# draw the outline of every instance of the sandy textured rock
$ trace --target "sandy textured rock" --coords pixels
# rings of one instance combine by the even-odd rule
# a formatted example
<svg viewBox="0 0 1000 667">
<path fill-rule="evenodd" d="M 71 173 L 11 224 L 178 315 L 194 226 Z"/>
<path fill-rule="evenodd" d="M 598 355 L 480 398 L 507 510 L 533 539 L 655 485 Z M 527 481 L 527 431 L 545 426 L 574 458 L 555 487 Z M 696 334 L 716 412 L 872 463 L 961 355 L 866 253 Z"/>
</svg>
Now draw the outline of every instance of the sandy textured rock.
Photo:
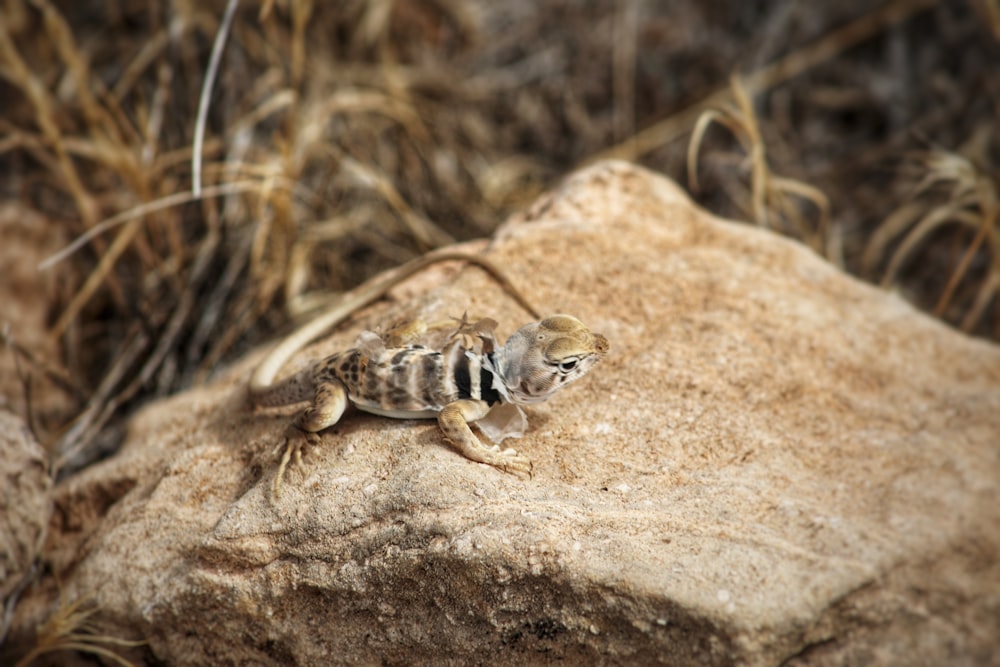
<svg viewBox="0 0 1000 667">
<path fill-rule="evenodd" d="M 0 518 L 0 621 L 0 639 L 5 628 L 3 611 L 11 598 L 20 594 L 21 589 L 25 586 L 35 558 L 40 552 L 52 510 L 51 484 L 44 452 L 29 430 L 24 421 L 6 410 L 0 409 Z"/>
<path fill-rule="evenodd" d="M 753 228 L 717 220 L 697 209 L 668 180 L 622 163 L 590 167 L 503 228 L 488 252 L 545 310 L 571 312 L 611 339 L 612 353 L 591 375 L 530 413 L 531 430 L 517 445 L 535 464 L 534 479 L 524 481 L 464 459 L 443 443 L 433 422 L 394 421 L 353 412 L 323 435 L 323 444 L 291 471 L 279 502 L 268 500 L 279 442 L 291 411 L 250 414 L 243 389 L 257 354 L 212 385 L 148 407 L 134 420 L 123 452 L 59 486 L 51 559 L 68 595 L 92 598 L 101 606 L 103 622 L 118 634 L 151 642 L 134 657 L 162 664 L 326 664 L 343 662 L 531 664 L 571 658 L 593 663 L 745 664 L 871 662 L 978 664 L 997 661 L 1000 632 L 1000 349 L 954 332 L 887 294 L 849 278 L 799 245 Z M 528 318 L 478 270 L 454 267 L 424 275 L 308 351 L 312 357 L 349 345 L 360 329 L 416 315 L 435 320 L 464 312 L 497 318 L 504 337 Z M 43 611 L 51 586 L 22 607 L 22 627 Z"/>
</svg>

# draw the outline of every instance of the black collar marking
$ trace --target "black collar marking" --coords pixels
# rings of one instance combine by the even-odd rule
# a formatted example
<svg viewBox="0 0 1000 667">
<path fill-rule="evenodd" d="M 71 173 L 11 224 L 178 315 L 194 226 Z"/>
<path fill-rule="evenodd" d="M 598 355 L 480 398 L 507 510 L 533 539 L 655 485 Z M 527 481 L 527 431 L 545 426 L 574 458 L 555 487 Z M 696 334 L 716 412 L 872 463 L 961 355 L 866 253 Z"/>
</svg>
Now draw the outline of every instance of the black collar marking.
<svg viewBox="0 0 1000 667">
<path fill-rule="evenodd" d="M 493 386 L 495 374 L 486 369 L 484 364 L 480 371 L 480 387 L 481 399 L 491 406 L 496 403 L 501 402 L 501 395 Z M 492 367 L 494 363 L 493 352 L 485 355 L 489 360 Z"/>
</svg>

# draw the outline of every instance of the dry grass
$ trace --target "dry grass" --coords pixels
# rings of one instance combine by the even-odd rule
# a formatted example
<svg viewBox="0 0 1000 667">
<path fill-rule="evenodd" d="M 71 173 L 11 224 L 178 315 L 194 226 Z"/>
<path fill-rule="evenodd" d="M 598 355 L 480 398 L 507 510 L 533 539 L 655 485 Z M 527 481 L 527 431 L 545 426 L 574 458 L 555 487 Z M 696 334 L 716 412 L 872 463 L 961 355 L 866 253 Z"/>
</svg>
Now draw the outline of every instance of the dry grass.
<svg viewBox="0 0 1000 667">
<path fill-rule="evenodd" d="M 697 177 L 697 155 L 706 131 L 712 122 L 722 124 L 736 137 L 747 155 L 750 172 L 749 194 L 743 188 L 732 197 L 739 202 L 744 214 L 761 226 L 773 229 L 803 240 L 815 250 L 836 260 L 835 245 L 827 243 L 829 224 L 829 201 L 819 189 L 804 182 L 775 175 L 768 164 L 765 146 L 750 96 L 740 78 L 734 76 L 731 85 L 735 106 L 706 110 L 695 124 L 688 149 L 687 160 L 690 187 L 696 192 L 700 189 Z M 818 214 L 815 224 L 811 223 L 796 200 L 808 200 L 815 208 Z"/>
<path fill-rule="evenodd" d="M 962 329 L 969 332 L 978 325 L 1000 290 L 1000 222 L 998 218 L 998 189 L 1000 170 L 990 162 L 991 127 L 980 126 L 981 131 L 966 144 L 962 153 L 934 150 L 916 155 L 916 172 L 920 177 L 910 197 L 874 231 L 864 257 L 865 268 L 873 275 L 885 257 L 889 258 L 881 281 L 884 286 L 896 284 L 905 265 L 912 263 L 921 250 L 936 252 L 935 236 L 950 225 L 958 228 L 957 240 L 969 239 L 966 246 L 952 266 L 947 281 L 943 282 L 934 310 L 934 315 L 958 318 Z M 976 277 L 970 276 L 970 268 L 975 261 L 981 267 Z M 1000 336 L 1000 322 L 996 322 L 995 335 Z M 898 240 L 891 253 L 888 248 Z"/>
<path fill-rule="evenodd" d="M 68 601 L 63 599 L 55 610 L 38 629 L 34 647 L 17 661 L 16 667 L 28 667 L 43 656 L 70 651 L 87 654 L 124 667 L 131 667 L 135 664 L 121 657 L 113 648 L 132 648 L 144 645 L 147 642 L 126 640 L 103 633 L 93 618 L 98 610 L 94 604 L 80 600 Z"/>
<path fill-rule="evenodd" d="M 63 421 L 36 425 L 64 475 L 115 448 L 113 423 L 141 400 L 191 385 L 301 312 L 316 291 L 344 291 L 380 270 L 457 239 L 483 236 L 575 165 L 605 156 L 637 159 L 678 179 L 686 166 L 700 202 L 723 215 L 747 218 L 802 240 L 845 267 L 897 284 L 929 310 L 978 334 L 1000 337 L 995 196 L 996 137 L 981 130 L 995 124 L 1000 88 L 995 71 L 1000 26 L 996 1 L 939 4 L 928 0 L 894 0 L 872 9 L 860 0 L 821 7 L 786 1 L 759 8 L 721 0 L 672 3 L 554 0 L 539 3 L 431 2 L 412 0 L 317 3 L 301 0 L 192 3 L 4 1 L 0 26 L 0 95 L 10 101 L 0 124 L 3 193 L 39 210 L 77 239 L 43 268 L 62 273 L 65 292 L 55 297 L 51 335 L 62 344 L 63 358 L 38 360 L 53 392 L 72 386 L 80 410 Z M 921 188 L 900 167 L 924 136 L 937 146 Z M 978 137 L 975 155 L 962 148 L 966 137 Z M 716 123 L 729 130 L 730 142 L 709 127 Z"/>
</svg>

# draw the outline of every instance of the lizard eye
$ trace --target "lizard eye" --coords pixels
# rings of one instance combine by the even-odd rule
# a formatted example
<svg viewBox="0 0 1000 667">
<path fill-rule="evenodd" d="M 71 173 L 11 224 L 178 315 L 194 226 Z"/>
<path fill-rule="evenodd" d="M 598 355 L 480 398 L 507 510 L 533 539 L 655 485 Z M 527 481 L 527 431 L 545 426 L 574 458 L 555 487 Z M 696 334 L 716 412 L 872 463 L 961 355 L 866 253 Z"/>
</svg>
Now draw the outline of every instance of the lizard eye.
<svg viewBox="0 0 1000 667">
<path fill-rule="evenodd" d="M 560 371 L 565 372 L 569 372 L 573 370 L 576 366 L 579 359 L 573 358 L 564 361 L 559 364 Z"/>
</svg>

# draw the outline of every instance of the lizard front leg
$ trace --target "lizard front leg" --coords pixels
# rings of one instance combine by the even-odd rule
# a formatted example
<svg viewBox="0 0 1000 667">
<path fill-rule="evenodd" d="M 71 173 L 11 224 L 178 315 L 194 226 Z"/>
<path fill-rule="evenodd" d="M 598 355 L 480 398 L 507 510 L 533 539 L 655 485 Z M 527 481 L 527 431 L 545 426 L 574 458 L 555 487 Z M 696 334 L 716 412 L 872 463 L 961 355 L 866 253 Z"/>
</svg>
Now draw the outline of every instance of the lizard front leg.
<svg viewBox="0 0 1000 667">
<path fill-rule="evenodd" d="M 445 406 L 438 415 L 438 423 L 446 438 L 466 457 L 475 461 L 488 464 L 507 472 L 522 475 L 530 475 L 532 467 L 530 460 L 511 449 L 502 450 L 496 445 L 488 447 L 479 440 L 469 427 L 469 423 L 482 418 L 489 412 L 489 405 L 484 401 L 469 399 L 461 399 L 453 402 Z"/>
<path fill-rule="evenodd" d="M 285 438 L 285 449 L 274 480 L 272 494 L 274 498 L 278 498 L 284 473 L 290 458 L 294 455 L 296 464 L 301 465 L 301 452 L 303 440 L 312 445 L 318 444 L 319 440 L 318 432 L 337 423 L 345 410 L 348 400 L 346 387 L 336 377 L 317 381 L 313 404 L 298 415 L 289 428 L 290 432 Z"/>
</svg>

